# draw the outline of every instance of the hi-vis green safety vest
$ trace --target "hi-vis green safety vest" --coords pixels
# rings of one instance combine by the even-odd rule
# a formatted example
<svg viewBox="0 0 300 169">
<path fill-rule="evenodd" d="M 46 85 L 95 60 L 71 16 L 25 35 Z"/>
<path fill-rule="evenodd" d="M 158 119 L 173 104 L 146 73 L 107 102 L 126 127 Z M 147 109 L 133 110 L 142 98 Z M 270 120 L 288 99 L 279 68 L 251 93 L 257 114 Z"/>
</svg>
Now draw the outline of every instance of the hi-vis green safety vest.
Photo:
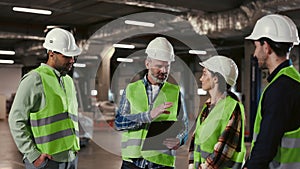
<svg viewBox="0 0 300 169">
<path fill-rule="evenodd" d="M 147 133 L 147 129 L 141 129 L 139 130 L 132 130 L 124 131 L 122 138 L 122 156 L 123 160 L 130 161 L 131 158 L 143 158 L 149 161 L 160 165 L 169 166 L 173 167 L 175 162 L 175 156 L 171 155 L 171 151 L 162 152 L 162 151 L 141 151 L 143 141 L 146 137 Z M 153 104 L 153 108 L 157 107 L 157 106 L 166 102 L 172 102 L 173 106 L 169 108 L 170 114 L 162 114 L 153 121 L 177 121 L 178 100 L 179 99 L 179 86 L 165 82 L 155 100 Z M 129 84 L 126 90 L 126 96 L 129 102 L 130 102 L 131 114 L 135 114 L 149 111 L 149 107 L 148 98 L 146 91 L 145 85 L 143 84 L 142 79 L 133 83 Z"/>
<path fill-rule="evenodd" d="M 244 142 L 244 108 L 242 104 L 229 96 L 226 97 L 226 98 L 219 101 L 216 105 L 211 111 L 206 119 L 201 123 L 200 116 L 197 121 L 195 133 L 194 162 L 194 168 L 198 169 L 199 165 L 205 162 L 208 156 L 213 153 L 215 144 L 218 142 L 218 138 L 221 136 L 227 125 L 234 110 L 237 105 L 240 107 L 242 120 L 241 128 L 241 152 L 235 152 L 233 156 L 223 169 L 229 168 L 239 169 L 243 166 L 244 159 L 246 152 L 246 148 Z M 204 105 L 202 112 L 206 107 Z"/>
<path fill-rule="evenodd" d="M 45 107 L 37 112 L 30 112 L 30 120 L 31 128 L 34 138 L 37 147 L 40 152 L 45 153 L 52 155 L 58 153 L 68 150 L 78 151 L 80 148 L 79 144 L 78 121 L 77 111 L 78 105 L 77 101 L 76 94 L 73 82 L 70 76 L 63 77 L 63 82 L 65 87 L 65 91 L 60 85 L 57 77 L 51 68 L 45 66 L 41 66 L 34 70 L 34 71 L 38 72 L 41 78 L 44 90 L 46 101 Z"/>
<path fill-rule="evenodd" d="M 279 145 L 277 153 L 275 157 L 271 163 L 270 161 L 269 168 L 272 169 L 296 169 L 300 168 L 300 128 L 297 129 L 297 130 L 286 132 L 281 140 L 281 144 Z M 266 87 L 263 92 L 260 99 L 257 111 L 257 113 L 254 126 L 254 131 L 252 145 L 252 149 L 255 143 L 255 142 L 260 130 L 260 124 L 262 119 L 261 112 L 261 104 L 264 93 L 269 86 L 279 77 L 283 75 L 285 75 L 291 78 L 300 83 L 300 75 L 297 71 L 293 66 L 289 66 L 280 70 L 277 74 L 272 80 Z"/>
</svg>

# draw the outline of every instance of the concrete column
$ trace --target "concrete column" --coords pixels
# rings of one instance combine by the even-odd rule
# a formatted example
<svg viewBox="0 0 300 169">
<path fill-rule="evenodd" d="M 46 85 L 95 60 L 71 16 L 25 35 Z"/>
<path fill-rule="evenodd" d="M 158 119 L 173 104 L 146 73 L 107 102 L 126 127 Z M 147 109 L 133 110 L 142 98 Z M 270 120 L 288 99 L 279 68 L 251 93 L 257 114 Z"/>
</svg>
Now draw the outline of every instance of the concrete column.
<svg viewBox="0 0 300 169">
<path fill-rule="evenodd" d="M 244 104 L 243 102 L 245 109 L 246 123 L 245 130 L 246 134 L 250 134 L 250 112 L 251 86 L 251 71 L 253 71 L 251 67 L 251 59 L 252 55 L 254 52 L 254 46 L 251 41 L 247 41 L 247 39 L 244 44 L 244 60 L 243 60 L 241 69 L 242 69 L 241 79 L 242 85 L 242 92 L 244 95 Z"/>
<path fill-rule="evenodd" d="M 98 69 L 97 74 L 98 80 L 98 84 L 97 88 L 98 92 L 98 99 L 99 101 L 103 101 L 108 100 L 108 91 L 110 88 L 110 61 L 115 51 L 111 44 L 106 47 L 104 47 L 104 48 L 100 55 L 101 57 L 101 62 Z"/>
</svg>

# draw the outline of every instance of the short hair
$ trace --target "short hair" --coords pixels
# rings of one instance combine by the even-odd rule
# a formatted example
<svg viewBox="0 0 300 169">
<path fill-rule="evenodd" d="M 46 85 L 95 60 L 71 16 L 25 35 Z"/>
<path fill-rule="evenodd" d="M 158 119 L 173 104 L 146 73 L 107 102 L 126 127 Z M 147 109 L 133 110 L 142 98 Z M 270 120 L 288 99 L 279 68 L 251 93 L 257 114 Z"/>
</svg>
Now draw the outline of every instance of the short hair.
<svg viewBox="0 0 300 169">
<path fill-rule="evenodd" d="M 293 43 L 287 42 L 276 42 L 268 38 L 263 37 L 263 38 L 258 39 L 258 40 L 262 46 L 263 45 L 265 41 L 266 42 L 270 45 L 271 49 L 274 51 L 277 56 L 282 57 L 286 57 L 287 53 L 291 52 L 290 51 L 293 47 Z"/>
</svg>

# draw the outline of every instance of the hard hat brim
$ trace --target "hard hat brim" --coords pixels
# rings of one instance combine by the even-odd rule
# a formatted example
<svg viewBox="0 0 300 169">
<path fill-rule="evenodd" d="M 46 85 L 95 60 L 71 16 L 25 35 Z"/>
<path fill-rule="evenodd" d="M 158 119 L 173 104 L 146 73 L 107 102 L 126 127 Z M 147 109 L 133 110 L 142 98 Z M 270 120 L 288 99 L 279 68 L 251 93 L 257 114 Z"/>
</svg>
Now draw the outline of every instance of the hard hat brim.
<svg viewBox="0 0 300 169">
<path fill-rule="evenodd" d="M 49 50 L 58 52 L 62 54 L 67 57 L 71 57 L 80 55 L 82 51 L 78 46 L 77 49 L 69 51 L 68 52 L 62 51 L 59 49 L 52 49 L 51 46 L 48 46 L 47 43 L 43 43 L 43 46 L 44 48 Z"/>
<path fill-rule="evenodd" d="M 64 56 L 71 57 L 80 55 L 82 51 L 81 50 L 79 47 L 77 50 L 66 52 L 61 52 Z"/>
</svg>

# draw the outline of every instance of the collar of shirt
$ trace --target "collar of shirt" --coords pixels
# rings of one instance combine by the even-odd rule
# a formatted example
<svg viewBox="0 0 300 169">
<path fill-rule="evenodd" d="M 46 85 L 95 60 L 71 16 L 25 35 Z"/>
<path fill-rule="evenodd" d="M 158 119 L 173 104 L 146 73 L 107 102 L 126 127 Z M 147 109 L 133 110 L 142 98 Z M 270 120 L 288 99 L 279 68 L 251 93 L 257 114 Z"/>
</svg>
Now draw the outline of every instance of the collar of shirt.
<svg viewBox="0 0 300 169">
<path fill-rule="evenodd" d="M 46 66 L 53 70 L 57 77 L 61 77 L 61 75 L 59 71 L 48 65 L 44 63 L 41 63 L 41 66 Z"/>
<path fill-rule="evenodd" d="M 145 86 L 147 94 L 150 107 L 152 108 L 152 104 L 155 99 L 157 95 L 154 95 L 152 88 L 152 85 L 149 81 L 147 77 L 147 74 L 146 74 L 143 79 L 144 80 L 142 80 Z M 163 85 L 163 83 L 159 85 L 159 88 L 158 93 L 159 91 Z"/>
<path fill-rule="evenodd" d="M 280 70 L 284 68 L 292 65 L 292 64 L 290 60 L 287 60 L 283 62 L 268 76 L 267 81 L 269 82 L 273 81 L 272 80 Z"/>
</svg>

